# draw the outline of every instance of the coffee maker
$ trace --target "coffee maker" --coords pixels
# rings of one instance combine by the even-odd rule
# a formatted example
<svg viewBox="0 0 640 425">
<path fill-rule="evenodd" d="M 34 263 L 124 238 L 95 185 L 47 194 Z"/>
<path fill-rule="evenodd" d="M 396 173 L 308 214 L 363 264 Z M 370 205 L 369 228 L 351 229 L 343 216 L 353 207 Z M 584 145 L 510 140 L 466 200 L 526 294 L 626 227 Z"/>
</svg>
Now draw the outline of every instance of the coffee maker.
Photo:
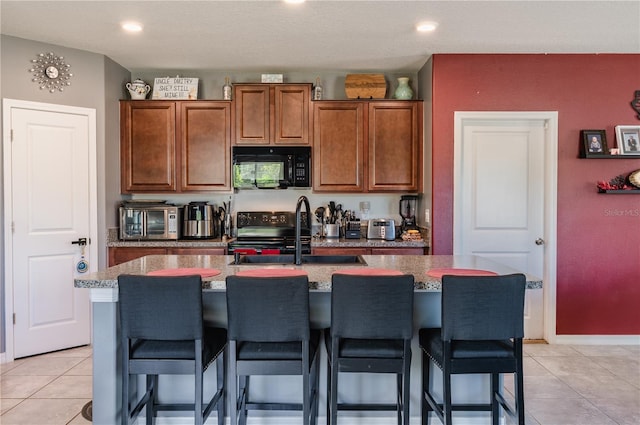
<svg viewBox="0 0 640 425">
<path fill-rule="evenodd" d="M 402 218 L 401 227 L 402 231 L 408 230 L 417 229 L 416 216 L 416 212 L 418 197 L 417 195 L 402 195 L 399 205 L 399 212 Z"/>
</svg>

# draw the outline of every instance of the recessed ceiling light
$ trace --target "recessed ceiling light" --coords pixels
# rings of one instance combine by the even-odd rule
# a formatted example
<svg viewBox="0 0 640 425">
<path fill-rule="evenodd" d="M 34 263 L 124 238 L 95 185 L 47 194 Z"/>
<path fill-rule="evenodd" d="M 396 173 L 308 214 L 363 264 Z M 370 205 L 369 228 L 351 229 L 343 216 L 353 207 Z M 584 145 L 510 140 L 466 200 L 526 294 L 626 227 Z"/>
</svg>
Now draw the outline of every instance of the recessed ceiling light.
<svg viewBox="0 0 640 425">
<path fill-rule="evenodd" d="M 435 30 L 438 26 L 438 22 L 428 21 L 427 22 L 423 22 L 416 25 L 416 27 L 417 31 L 422 32 L 431 32 Z"/>
<path fill-rule="evenodd" d="M 126 22 L 121 25 L 124 30 L 130 32 L 139 32 L 143 29 L 142 25 L 136 22 Z"/>
<path fill-rule="evenodd" d="M 294 4 L 304 3 L 306 1 L 304 0 L 284 0 L 286 4 L 287 3 Z"/>
</svg>

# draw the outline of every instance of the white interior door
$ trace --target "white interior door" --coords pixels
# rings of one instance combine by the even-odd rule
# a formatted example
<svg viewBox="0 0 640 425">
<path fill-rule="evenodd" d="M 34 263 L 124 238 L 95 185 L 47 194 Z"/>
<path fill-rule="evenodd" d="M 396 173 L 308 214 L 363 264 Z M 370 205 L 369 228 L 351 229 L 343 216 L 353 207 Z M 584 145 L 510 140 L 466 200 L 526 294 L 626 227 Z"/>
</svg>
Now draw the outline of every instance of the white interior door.
<svg viewBox="0 0 640 425">
<path fill-rule="evenodd" d="M 10 125 L 9 145 L 5 142 L 5 176 L 6 200 L 5 215 L 10 222 L 6 238 L 7 294 L 13 293 L 12 304 L 7 296 L 7 306 L 13 308 L 13 357 L 17 358 L 87 344 L 91 341 L 89 290 L 74 288 L 74 278 L 83 273 L 97 270 L 96 245 L 83 246 L 71 243 L 83 238 L 96 240 L 95 110 L 4 100 L 5 117 L 4 128 Z M 8 341 L 11 332 L 7 332 Z"/>
<path fill-rule="evenodd" d="M 545 152 L 549 147 L 547 143 L 548 120 L 541 118 L 528 118 L 519 114 L 509 117 L 506 112 L 502 117 L 477 116 L 473 119 L 457 117 L 459 133 L 456 141 L 455 172 L 454 253 L 479 255 L 542 278 L 545 274 L 545 160 Z M 527 290 L 525 305 L 525 337 L 529 339 L 542 339 L 544 335 L 544 307 L 543 290 Z"/>
</svg>

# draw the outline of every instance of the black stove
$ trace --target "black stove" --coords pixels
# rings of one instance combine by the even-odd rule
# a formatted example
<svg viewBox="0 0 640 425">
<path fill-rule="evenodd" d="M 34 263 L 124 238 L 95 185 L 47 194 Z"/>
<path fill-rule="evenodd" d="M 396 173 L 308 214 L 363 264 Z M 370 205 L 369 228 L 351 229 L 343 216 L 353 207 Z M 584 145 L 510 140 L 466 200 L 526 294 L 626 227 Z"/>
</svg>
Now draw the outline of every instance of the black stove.
<svg viewBox="0 0 640 425">
<path fill-rule="evenodd" d="M 283 212 L 253 211 L 251 212 L 236 212 L 236 238 L 228 244 L 228 252 L 232 255 L 236 252 L 247 254 L 295 254 L 295 212 Z M 307 220 L 307 212 L 302 212 L 301 216 L 302 254 L 310 254 L 311 230 L 306 226 Z"/>
</svg>

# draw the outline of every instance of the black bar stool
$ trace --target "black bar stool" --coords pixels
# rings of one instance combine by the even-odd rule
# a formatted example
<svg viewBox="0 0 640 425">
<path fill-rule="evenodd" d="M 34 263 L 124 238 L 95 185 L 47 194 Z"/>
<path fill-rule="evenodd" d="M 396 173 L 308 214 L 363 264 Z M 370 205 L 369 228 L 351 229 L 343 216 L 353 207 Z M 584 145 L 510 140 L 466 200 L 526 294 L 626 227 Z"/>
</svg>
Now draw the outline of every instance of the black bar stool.
<svg viewBox="0 0 640 425">
<path fill-rule="evenodd" d="M 229 376 L 230 424 L 236 425 L 239 418 L 241 424 L 246 424 L 248 410 L 301 410 L 303 414 L 303 424 L 316 424 L 318 409 L 318 375 L 319 365 L 317 359 L 320 331 L 310 329 L 309 318 L 309 285 L 307 276 L 273 277 L 255 277 L 227 276 L 226 284 L 229 342 Z M 257 403 L 249 399 L 249 379 L 251 375 L 301 375 L 303 380 L 302 403 Z"/>
<path fill-rule="evenodd" d="M 332 278 L 331 309 L 331 328 L 324 334 L 328 355 L 327 414 L 331 425 L 337 425 L 337 414 L 339 410 L 382 410 L 397 411 L 398 424 L 409 425 L 410 374 L 413 309 L 414 279 L 412 275 L 382 276 L 370 276 L 334 274 Z M 397 400 L 395 404 L 338 403 L 338 377 L 340 372 L 359 373 L 392 373 L 397 375 Z"/>
<path fill-rule="evenodd" d="M 493 425 L 498 425 L 500 406 L 520 425 L 524 425 L 523 369 L 522 352 L 524 301 L 526 280 L 523 273 L 503 276 L 459 276 L 445 275 L 442 279 L 442 327 L 419 329 L 419 340 L 422 351 L 422 394 L 421 398 L 422 424 L 427 425 L 429 413 L 433 410 L 445 425 L 452 425 L 452 411 L 491 411 Z M 491 398 L 489 404 L 452 404 L 451 374 L 491 374 Z M 429 370 L 431 361 L 443 372 L 443 404 L 436 403 L 429 387 Z M 504 398 L 498 377 L 503 373 L 513 373 L 515 382 L 515 409 Z"/>
<path fill-rule="evenodd" d="M 196 425 L 202 425 L 215 406 L 218 411 L 218 425 L 224 424 L 224 393 L 225 371 L 223 353 L 227 344 L 226 329 L 203 327 L 202 285 L 201 276 L 161 277 L 122 275 L 118 278 L 119 301 L 122 341 L 122 425 L 129 425 L 146 405 L 146 424 L 151 425 L 158 410 L 193 410 Z M 194 404 L 157 403 L 158 375 L 191 374 L 195 376 Z M 203 407 L 203 373 L 213 361 L 217 361 L 217 390 L 209 402 Z M 130 375 L 146 375 L 146 390 L 144 395 L 131 407 Z"/>
</svg>

